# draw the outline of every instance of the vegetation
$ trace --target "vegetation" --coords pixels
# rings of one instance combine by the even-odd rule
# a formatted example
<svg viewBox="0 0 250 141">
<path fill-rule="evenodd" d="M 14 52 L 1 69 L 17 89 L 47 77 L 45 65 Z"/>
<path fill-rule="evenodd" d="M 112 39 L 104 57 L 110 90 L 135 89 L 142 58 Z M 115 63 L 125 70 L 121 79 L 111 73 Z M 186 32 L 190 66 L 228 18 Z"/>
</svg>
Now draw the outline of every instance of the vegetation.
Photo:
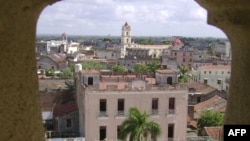
<svg viewBox="0 0 250 141">
<path fill-rule="evenodd" d="M 151 72 L 155 73 L 156 70 L 160 68 L 160 64 L 155 60 L 154 59 L 151 63 L 147 64 L 147 68 L 149 72 Z"/>
<path fill-rule="evenodd" d="M 55 77 L 56 73 L 55 75 L 55 70 L 51 68 L 49 69 L 45 69 L 45 74 L 46 76 Z"/>
<path fill-rule="evenodd" d="M 209 55 L 214 56 L 217 54 L 215 50 L 215 45 L 212 44 L 211 47 L 210 45 L 208 51 Z"/>
<path fill-rule="evenodd" d="M 144 39 L 140 41 L 140 44 L 145 45 L 152 45 L 153 43 L 153 39 L 151 37 L 148 39 Z"/>
<path fill-rule="evenodd" d="M 96 61 L 85 61 L 83 62 L 82 63 L 82 69 L 85 70 L 99 70 L 104 69 L 104 67 L 100 62 Z"/>
<path fill-rule="evenodd" d="M 166 45 L 170 45 L 171 43 L 171 41 L 161 41 L 162 44 Z"/>
<path fill-rule="evenodd" d="M 189 77 L 187 73 L 188 73 L 188 68 L 184 65 L 178 65 L 178 82 L 179 82 L 183 83 L 188 81 L 188 77 Z"/>
<path fill-rule="evenodd" d="M 115 72 L 122 73 L 126 71 L 124 68 L 118 65 L 114 65 L 116 66 L 113 66 L 113 71 Z"/>
<path fill-rule="evenodd" d="M 220 113 L 216 111 L 206 110 L 202 112 L 200 118 L 198 120 L 198 124 L 197 122 L 199 130 L 203 129 L 204 127 L 219 126 L 223 125 L 223 118 L 224 118 L 223 114 Z"/>
<path fill-rule="evenodd" d="M 134 72 L 139 73 L 144 73 L 148 72 L 148 67 L 146 65 L 136 64 L 133 69 L 134 69 Z"/>
<path fill-rule="evenodd" d="M 65 83 L 67 89 L 72 90 L 76 89 L 75 88 L 75 81 L 73 80 L 67 80 L 63 83 Z"/>
<path fill-rule="evenodd" d="M 148 140 L 150 134 L 152 140 L 155 141 L 157 140 L 157 136 L 159 136 L 161 132 L 161 130 L 160 125 L 153 121 L 149 121 L 147 120 L 148 116 L 145 112 L 143 113 L 142 113 L 136 108 L 134 107 L 129 109 L 129 113 L 128 117 L 121 125 L 119 129 L 118 135 L 118 139 L 125 140 L 126 140 L 127 137 L 129 137 L 129 141 L 146 141 Z"/>
</svg>

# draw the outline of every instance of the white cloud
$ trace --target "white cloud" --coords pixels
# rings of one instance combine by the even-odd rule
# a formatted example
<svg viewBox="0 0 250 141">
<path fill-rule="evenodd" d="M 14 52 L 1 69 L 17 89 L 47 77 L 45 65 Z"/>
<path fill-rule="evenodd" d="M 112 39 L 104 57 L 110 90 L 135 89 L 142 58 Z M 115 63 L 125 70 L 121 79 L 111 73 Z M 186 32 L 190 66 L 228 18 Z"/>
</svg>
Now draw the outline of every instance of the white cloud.
<svg viewBox="0 0 250 141">
<path fill-rule="evenodd" d="M 71 33 L 74 34 L 86 35 L 91 34 L 101 35 L 112 34 L 120 35 L 120 28 L 125 21 L 132 25 L 133 35 L 143 35 L 147 36 L 147 34 L 162 35 L 180 34 L 193 36 L 194 32 L 190 32 L 190 27 L 199 27 L 200 33 L 196 33 L 197 35 L 204 36 L 213 36 L 211 31 L 215 31 L 214 36 L 220 36 L 224 34 L 221 31 L 206 24 L 206 19 L 207 15 L 205 10 L 194 1 L 186 0 L 158 0 L 156 1 L 148 0 L 76 0 L 64 0 L 46 8 L 44 10 L 41 14 L 37 26 L 37 33 L 53 33 L 57 34 L 66 30 Z M 214 30 L 209 29 L 214 28 Z"/>
</svg>

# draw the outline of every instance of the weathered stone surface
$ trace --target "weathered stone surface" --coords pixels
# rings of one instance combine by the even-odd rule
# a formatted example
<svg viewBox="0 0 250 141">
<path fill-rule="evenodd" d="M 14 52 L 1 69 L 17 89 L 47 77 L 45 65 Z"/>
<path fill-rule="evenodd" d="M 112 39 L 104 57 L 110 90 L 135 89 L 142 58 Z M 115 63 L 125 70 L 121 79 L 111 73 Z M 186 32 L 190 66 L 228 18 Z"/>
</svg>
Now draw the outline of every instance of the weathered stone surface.
<svg viewBox="0 0 250 141">
<path fill-rule="evenodd" d="M 232 66 L 229 95 L 227 105 L 225 119 L 224 124 L 250 124 L 250 114 L 249 110 L 250 104 L 250 74 L 249 76 L 250 68 L 250 45 L 250 1 L 246 0 L 211 0 L 195 0 L 199 3 L 205 8 L 207 9 L 208 13 L 208 23 L 216 26 L 223 30 L 226 34 L 230 40 L 232 49 Z"/>
<path fill-rule="evenodd" d="M 1 128 L 0 129 L 1 140 L 6 141 L 44 141 L 44 129 L 42 123 L 38 95 L 38 84 L 36 70 L 35 45 L 35 41 L 36 23 L 42 9 L 48 4 L 52 4 L 56 0 L 11 0 L 13 1 L 0 0 L 0 45 L 1 49 L 0 54 L 0 121 Z"/>
</svg>

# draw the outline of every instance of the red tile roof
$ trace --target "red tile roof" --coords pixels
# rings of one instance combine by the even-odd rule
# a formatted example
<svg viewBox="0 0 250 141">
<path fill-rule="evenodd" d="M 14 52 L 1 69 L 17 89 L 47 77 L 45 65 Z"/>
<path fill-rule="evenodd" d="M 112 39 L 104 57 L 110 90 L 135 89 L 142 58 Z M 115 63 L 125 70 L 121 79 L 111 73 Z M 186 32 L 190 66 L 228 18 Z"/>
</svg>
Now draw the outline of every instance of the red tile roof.
<svg viewBox="0 0 250 141">
<path fill-rule="evenodd" d="M 189 82 L 191 83 L 187 83 L 187 87 L 190 88 L 192 88 L 196 90 L 196 92 L 199 92 L 203 94 L 207 94 L 212 92 L 216 90 L 216 89 L 210 86 L 206 85 L 202 84 L 204 83 L 196 82 Z"/>
<path fill-rule="evenodd" d="M 198 118 L 203 110 L 208 110 L 217 111 L 223 113 L 225 112 L 226 106 L 227 103 L 225 99 L 224 99 L 219 96 L 216 95 L 211 98 L 207 100 L 202 102 L 195 105 L 194 104 L 194 109 L 195 115 L 194 113 L 194 118 Z"/>
<path fill-rule="evenodd" d="M 58 63 L 61 63 L 65 61 L 66 60 L 66 56 L 62 54 L 58 54 L 55 53 L 53 54 L 46 55 L 54 61 Z"/>
<path fill-rule="evenodd" d="M 59 117 L 63 116 L 72 112 L 74 112 L 78 110 L 77 102 L 75 100 L 71 100 L 73 101 L 70 101 L 66 103 L 59 105 L 56 106 L 53 111 L 53 117 Z"/>
</svg>

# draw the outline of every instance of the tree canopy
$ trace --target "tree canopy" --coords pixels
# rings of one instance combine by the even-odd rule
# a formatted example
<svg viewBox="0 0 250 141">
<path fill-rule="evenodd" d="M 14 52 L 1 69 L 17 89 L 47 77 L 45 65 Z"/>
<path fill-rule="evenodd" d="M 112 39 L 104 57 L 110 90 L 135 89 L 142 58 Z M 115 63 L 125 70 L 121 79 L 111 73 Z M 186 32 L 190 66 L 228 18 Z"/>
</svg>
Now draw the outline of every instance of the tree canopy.
<svg viewBox="0 0 250 141">
<path fill-rule="evenodd" d="M 139 73 L 144 73 L 148 72 L 148 67 L 145 65 L 137 64 L 133 67 L 134 71 L 134 72 Z"/>
<path fill-rule="evenodd" d="M 178 82 L 183 82 L 181 83 L 186 82 L 188 81 L 188 77 L 189 77 L 187 73 L 188 72 L 188 68 L 184 65 L 178 65 Z"/>
<path fill-rule="evenodd" d="M 104 67 L 100 62 L 96 61 L 85 61 L 83 62 L 82 63 L 82 69 L 85 70 L 99 70 L 104 69 Z"/>
<path fill-rule="evenodd" d="M 160 68 L 160 64 L 155 60 L 154 59 L 151 63 L 147 64 L 147 68 L 149 72 L 151 72 L 155 73 L 156 70 Z"/>
<path fill-rule="evenodd" d="M 198 120 L 198 127 L 199 129 L 203 129 L 204 127 L 219 126 L 223 125 L 223 121 L 224 117 L 223 114 L 220 113 L 216 111 L 206 110 L 202 112 L 199 119 Z"/>
<path fill-rule="evenodd" d="M 113 67 L 113 71 L 115 72 L 122 73 L 126 71 L 122 66 L 116 65 L 114 66 Z"/>
<path fill-rule="evenodd" d="M 126 140 L 127 137 L 129 137 L 129 141 L 147 141 L 147 139 L 148 139 L 150 135 L 153 141 L 156 141 L 161 132 L 161 129 L 159 124 L 153 121 L 149 121 L 147 120 L 148 116 L 145 112 L 143 113 L 140 112 L 137 108 L 133 107 L 129 109 L 129 113 L 128 118 L 124 121 L 122 123 L 120 127 L 119 126 L 118 139 L 125 140 Z"/>
</svg>

